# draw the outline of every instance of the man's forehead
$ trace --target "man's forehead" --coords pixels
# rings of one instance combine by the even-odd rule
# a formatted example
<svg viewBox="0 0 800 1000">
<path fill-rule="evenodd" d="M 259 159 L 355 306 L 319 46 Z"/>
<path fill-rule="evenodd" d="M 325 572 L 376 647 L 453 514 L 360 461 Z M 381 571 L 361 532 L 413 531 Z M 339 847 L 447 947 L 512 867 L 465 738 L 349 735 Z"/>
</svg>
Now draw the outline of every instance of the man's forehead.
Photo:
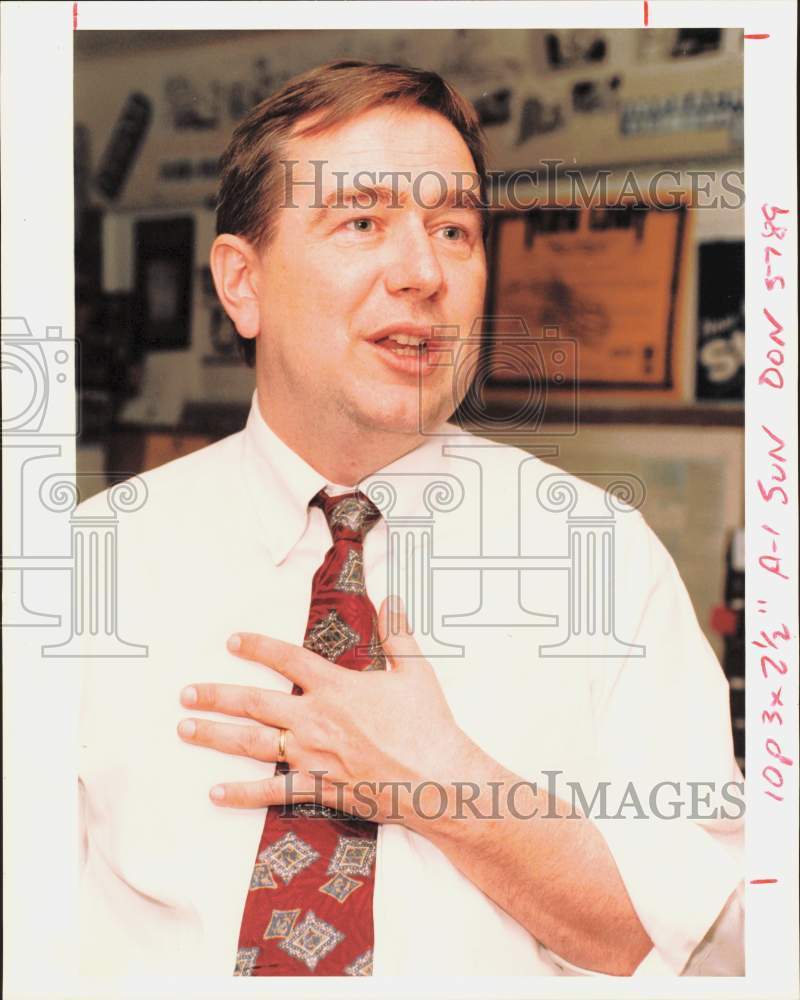
<svg viewBox="0 0 800 1000">
<path fill-rule="evenodd" d="M 287 157 L 295 162 L 294 172 L 296 176 L 322 176 L 336 182 L 336 171 L 403 171 L 411 173 L 411 179 L 427 170 L 454 171 L 475 171 L 474 161 L 463 137 L 448 120 L 436 112 L 419 107 L 403 108 L 387 105 L 372 109 L 322 131 L 303 134 L 304 128 L 313 127 L 315 119 L 302 120 L 285 146 Z"/>
</svg>

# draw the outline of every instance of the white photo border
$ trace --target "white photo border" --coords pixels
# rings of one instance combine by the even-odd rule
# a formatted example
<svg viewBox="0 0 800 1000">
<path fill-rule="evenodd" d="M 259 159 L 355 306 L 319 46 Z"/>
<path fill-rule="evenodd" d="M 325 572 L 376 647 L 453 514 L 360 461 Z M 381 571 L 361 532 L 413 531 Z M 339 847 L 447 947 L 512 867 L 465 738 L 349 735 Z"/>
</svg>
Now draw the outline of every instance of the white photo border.
<svg viewBox="0 0 800 1000">
<path fill-rule="evenodd" d="M 282 980 L 281 995 L 311 997 L 396 996 L 509 997 L 549 996 L 778 998 L 798 995 L 798 689 L 797 436 L 791 431 L 797 411 L 797 217 L 795 144 L 796 6 L 789 0 L 750 2 L 551 2 L 502 4 L 479 2 L 164 3 L 56 2 L 6 2 L 2 10 L 3 317 L 24 317 L 36 338 L 74 338 L 72 31 L 98 29 L 399 28 L 424 21 L 427 28 L 646 27 L 696 26 L 737 27 L 745 31 L 746 328 L 746 503 L 747 767 L 746 977 L 738 978 L 639 979 L 593 978 L 459 980 L 434 983 L 408 979 L 368 981 Z M 73 659 L 41 658 L 30 629 L 5 628 L 4 771 L 6 947 L 5 989 L 7 997 L 108 997 L 108 984 L 77 981 L 74 963 L 77 916 L 77 662 Z M 115 996 L 240 996 L 264 989 L 256 981 L 230 978 L 222 980 L 123 981 Z M 58 426 L 46 443 L 57 452 L 61 472 L 75 472 L 74 388 L 49 401 Z M 775 655 L 787 664 L 786 675 L 762 674 L 760 630 L 780 630 L 785 625 L 791 636 Z M 28 504 L 15 480 L 14 447 L 4 448 L 5 494 L 13 507 Z M 762 717 L 776 683 L 783 683 L 783 725 L 778 734 Z M 21 554 L 21 521 L 4 524 L 5 554 Z M 789 765 L 780 765 L 782 786 L 768 769 L 778 763 L 767 741 L 776 738 Z M 776 463 L 786 474 L 782 493 L 773 491 Z M 37 509 L 25 505 L 26 526 L 35 524 Z M 763 372 L 779 366 L 783 388 Z M 779 345 L 765 310 L 782 326 Z M 6 596 L 14 590 L 14 580 L 5 580 Z"/>
</svg>

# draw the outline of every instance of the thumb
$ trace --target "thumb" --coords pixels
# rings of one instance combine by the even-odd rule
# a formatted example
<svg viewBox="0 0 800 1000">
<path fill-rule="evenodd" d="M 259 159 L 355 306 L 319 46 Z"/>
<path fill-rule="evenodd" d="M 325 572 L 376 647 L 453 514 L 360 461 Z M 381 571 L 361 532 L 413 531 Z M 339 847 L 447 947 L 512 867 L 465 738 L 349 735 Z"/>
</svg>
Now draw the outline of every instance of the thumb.
<svg viewBox="0 0 800 1000">
<path fill-rule="evenodd" d="M 382 603 L 378 617 L 378 628 L 384 651 L 391 661 L 394 669 L 403 669 L 421 657 L 421 652 L 409 628 L 402 600 L 395 595 L 390 595 Z"/>
</svg>

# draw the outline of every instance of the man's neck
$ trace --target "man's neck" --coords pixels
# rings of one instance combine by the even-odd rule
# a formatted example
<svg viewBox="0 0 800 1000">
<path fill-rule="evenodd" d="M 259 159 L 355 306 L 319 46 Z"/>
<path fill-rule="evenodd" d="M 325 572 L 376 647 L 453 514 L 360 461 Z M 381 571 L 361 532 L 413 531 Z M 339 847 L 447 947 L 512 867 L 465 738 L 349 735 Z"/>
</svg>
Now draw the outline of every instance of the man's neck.
<svg viewBox="0 0 800 1000">
<path fill-rule="evenodd" d="M 301 420 L 284 421 L 278 412 L 271 412 L 258 393 L 258 406 L 262 418 L 273 433 L 288 447 L 329 482 L 345 486 L 355 486 L 365 478 L 419 447 L 426 439 L 422 434 L 377 432 L 357 428 L 345 430 L 321 420 L 316 428 L 310 428 Z"/>
</svg>

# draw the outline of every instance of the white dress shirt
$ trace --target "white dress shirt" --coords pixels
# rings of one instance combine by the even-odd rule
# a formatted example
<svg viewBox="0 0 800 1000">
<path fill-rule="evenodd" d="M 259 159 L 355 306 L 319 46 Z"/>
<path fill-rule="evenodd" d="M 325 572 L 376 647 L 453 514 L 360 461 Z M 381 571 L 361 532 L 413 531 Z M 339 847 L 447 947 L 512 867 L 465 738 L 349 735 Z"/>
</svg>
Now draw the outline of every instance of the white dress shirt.
<svg viewBox="0 0 800 1000">
<path fill-rule="evenodd" d="M 518 501 L 521 553 L 556 556 L 569 550 L 566 515 L 544 510 L 535 498 L 539 482 L 558 470 L 513 448 L 485 450 L 486 441 L 446 424 L 443 432 L 366 481 L 390 479 L 398 489 L 396 512 L 420 517 L 420 477 L 452 477 L 464 487 L 461 500 L 435 516 L 433 551 L 451 567 L 431 574 L 433 623 L 439 641 L 463 646 L 463 655 L 430 659 L 457 722 L 477 744 L 508 769 L 547 788 L 547 771 L 556 771 L 561 798 L 568 780 L 580 782 L 588 800 L 600 781 L 610 781 L 609 802 L 633 781 L 648 817 L 626 807 L 618 818 L 595 818 L 653 948 L 634 974 L 743 975 L 743 819 L 660 819 L 649 811 L 648 794 L 660 782 L 727 782 L 741 779 L 732 752 L 726 680 L 700 628 L 672 559 L 635 510 L 618 514 L 614 533 L 616 637 L 645 648 L 645 656 L 604 655 L 606 638 L 598 634 L 590 656 L 565 658 L 542 656 L 539 647 L 566 637 L 570 591 L 567 572 L 480 573 L 478 555 L 508 554 L 509 520 L 496 514 Z M 175 728 L 188 713 L 179 703 L 179 691 L 191 682 L 230 682 L 290 691 L 291 682 L 268 668 L 238 659 L 226 652 L 226 638 L 235 631 L 254 631 L 302 645 L 313 576 L 331 542 L 322 512 L 307 503 L 327 482 L 271 432 L 261 417 L 255 399 L 244 431 L 144 475 L 149 497 L 141 510 L 119 519 L 119 633 L 130 642 L 148 644 L 146 658 L 86 659 L 81 730 L 81 791 L 83 823 L 82 970 L 91 977 L 232 976 L 242 910 L 266 811 L 221 809 L 208 799 L 212 784 L 269 777 L 275 766 L 182 743 Z M 401 825 L 379 828 L 374 907 L 376 976 L 590 975 L 553 954 L 455 868 L 435 845 Z M 366 587 L 376 608 L 387 594 L 387 520 L 369 533 L 364 546 Z M 503 605 L 510 575 L 525 609 L 557 617 L 558 623 L 525 628 Z M 598 503 L 598 489 L 562 474 L 590 504 Z M 105 509 L 103 495 L 84 503 L 79 514 Z M 658 800 L 663 813 L 674 794 L 663 787 Z M 520 469 L 518 493 L 507 487 Z"/>
</svg>

